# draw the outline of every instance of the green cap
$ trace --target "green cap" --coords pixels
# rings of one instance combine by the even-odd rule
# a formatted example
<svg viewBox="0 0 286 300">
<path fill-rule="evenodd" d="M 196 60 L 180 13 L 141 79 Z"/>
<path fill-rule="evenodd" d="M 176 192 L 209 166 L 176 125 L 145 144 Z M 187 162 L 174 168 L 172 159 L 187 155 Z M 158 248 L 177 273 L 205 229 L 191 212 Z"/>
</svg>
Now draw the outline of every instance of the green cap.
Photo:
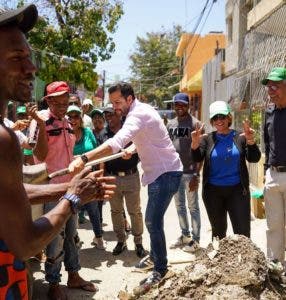
<svg viewBox="0 0 286 300">
<path fill-rule="evenodd" d="M 25 106 L 18 106 L 16 110 L 16 114 L 26 114 L 27 112 L 27 110 Z"/>
<path fill-rule="evenodd" d="M 80 115 L 82 111 L 81 110 L 78 106 L 74 105 L 70 105 L 67 110 L 67 114 L 71 112 L 78 112 Z"/>
<path fill-rule="evenodd" d="M 224 101 L 216 101 L 212 103 L 211 104 L 209 108 L 210 118 L 211 119 L 216 115 L 220 114 L 224 115 L 228 115 L 230 112 L 231 111 L 229 105 Z"/>
<path fill-rule="evenodd" d="M 91 118 L 93 118 L 96 114 L 102 116 L 103 118 L 103 111 L 100 109 L 93 109 L 90 114 Z"/>
<path fill-rule="evenodd" d="M 271 82 L 272 81 L 281 81 L 286 80 L 286 68 L 278 67 L 274 68 L 273 68 L 267 77 L 260 82 L 264 85 L 266 85 L 270 79 Z"/>
</svg>

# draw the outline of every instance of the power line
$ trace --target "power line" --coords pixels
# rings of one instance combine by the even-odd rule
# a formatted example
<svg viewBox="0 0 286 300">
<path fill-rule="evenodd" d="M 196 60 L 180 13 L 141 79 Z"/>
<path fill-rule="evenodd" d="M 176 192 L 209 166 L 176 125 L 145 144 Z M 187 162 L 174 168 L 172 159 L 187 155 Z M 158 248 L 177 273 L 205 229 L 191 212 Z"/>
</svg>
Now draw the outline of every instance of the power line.
<svg viewBox="0 0 286 300">
<path fill-rule="evenodd" d="M 215 2 L 216 4 L 217 0 L 213 0 L 211 4 L 210 8 L 207 14 L 203 24 L 202 25 L 202 26 L 197 36 L 193 46 L 186 59 L 184 64 L 184 68 L 183 68 L 184 70 L 186 66 L 188 61 L 190 58 L 199 39 L 201 33 L 204 27 L 209 16 Z M 192 37 L 195 35 L 190 36 Z"/>
</svg>

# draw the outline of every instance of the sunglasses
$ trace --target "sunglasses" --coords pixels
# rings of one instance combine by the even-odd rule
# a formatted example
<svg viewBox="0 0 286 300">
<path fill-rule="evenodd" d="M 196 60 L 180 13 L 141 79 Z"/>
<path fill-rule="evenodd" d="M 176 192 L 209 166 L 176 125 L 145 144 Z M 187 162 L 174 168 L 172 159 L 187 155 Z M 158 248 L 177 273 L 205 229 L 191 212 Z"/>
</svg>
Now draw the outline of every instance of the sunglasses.
<svg viewBox="0 0 286 300">
<path fill-rule="evenodd" d="M 219 114 L 215 115 L 211 120 L 214 121 L 221 120 L 225 120 L 227 117 L 227 115 Z"/>
<path fill-rule="evenodd" d="M 69 120 L 76 119 L 74 120 L 79 120 L 80 119 L 80 115 L 76 114 L 77 115 L 69 115 L 68 118 Z"/>
<path fill-rule="evenodd" d="M 276 85 L 266 85 L 265 87 L 267 91 L 271 89 L 272 91 L 276 92 L 280 87 Z"/>
</svg>

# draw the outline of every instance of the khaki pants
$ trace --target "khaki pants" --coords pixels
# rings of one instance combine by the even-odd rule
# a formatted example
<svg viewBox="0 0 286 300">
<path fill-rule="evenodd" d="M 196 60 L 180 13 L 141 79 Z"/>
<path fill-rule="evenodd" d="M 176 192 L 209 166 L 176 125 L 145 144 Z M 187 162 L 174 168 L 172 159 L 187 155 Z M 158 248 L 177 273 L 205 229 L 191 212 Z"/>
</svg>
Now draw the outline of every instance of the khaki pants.
<svg viewBox="0 0 286 300">
<path fill-rule="evenodd" d="M 276 259 L 283 263 L 285 258 L 285 236 L 286 214 L 286 172 L 277 172 L 273 170 L 269 169 L 266 171 L 265 186 L 264 191 L 265 207 L 267 226 L 268 228 L 266 233 L 267 239 L 267 255 L 271 260 Z"/>
<path fill-rule="evenodd" d="M 135 244 L 142 244 L 143 224 L 142 214 L 140 204 L 140 182 L 139 173 L 137 172 L 131 175 L 121 176 L 116 176 L 116 183 L 117 187 L 114 195 L 110 201 L 112 221 L 113 225 L 113 229 L 117 236 L 118 242 L 125 242 L 126 238 L 124 219 L 123 214 L 124 208 L 124 204 L 123 199 L 125 199 L 127 210 L 130 217 L 132 234 L 133 234 Z"/>
</svg>

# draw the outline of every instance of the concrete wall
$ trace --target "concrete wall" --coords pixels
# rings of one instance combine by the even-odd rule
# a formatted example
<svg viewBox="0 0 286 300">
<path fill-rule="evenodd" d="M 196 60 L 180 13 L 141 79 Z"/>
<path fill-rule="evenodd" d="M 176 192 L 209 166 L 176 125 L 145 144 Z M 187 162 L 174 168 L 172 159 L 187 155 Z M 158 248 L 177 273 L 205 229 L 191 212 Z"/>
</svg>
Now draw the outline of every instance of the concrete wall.
<svg viewBox="0 0 286 300">
<path fill-rule="evenodd" d="M 266 18 L 277 8 L 286 2 L 282 0 L 262 0 L 248 13 L 247 22 L 247 29 L 249 30 L 254 27 L 258 25 Z"/>
<path fill-rule="evenodd" d="M 225 72 L 227 76 L 235 72 L 239 69 L 239 60 L 243 47 L 243 43 L 244 39 L 247 29 L 247 7 L 242 5 L 242 0 L 233 1 L 235 0 L 228 0 L 226 3 L 226 10 L 225 8 L 226 16 L 226 34 L 227 38 L 226 57 L 225 62 L 226 60 L 226 64 Z"/>
</svg>

